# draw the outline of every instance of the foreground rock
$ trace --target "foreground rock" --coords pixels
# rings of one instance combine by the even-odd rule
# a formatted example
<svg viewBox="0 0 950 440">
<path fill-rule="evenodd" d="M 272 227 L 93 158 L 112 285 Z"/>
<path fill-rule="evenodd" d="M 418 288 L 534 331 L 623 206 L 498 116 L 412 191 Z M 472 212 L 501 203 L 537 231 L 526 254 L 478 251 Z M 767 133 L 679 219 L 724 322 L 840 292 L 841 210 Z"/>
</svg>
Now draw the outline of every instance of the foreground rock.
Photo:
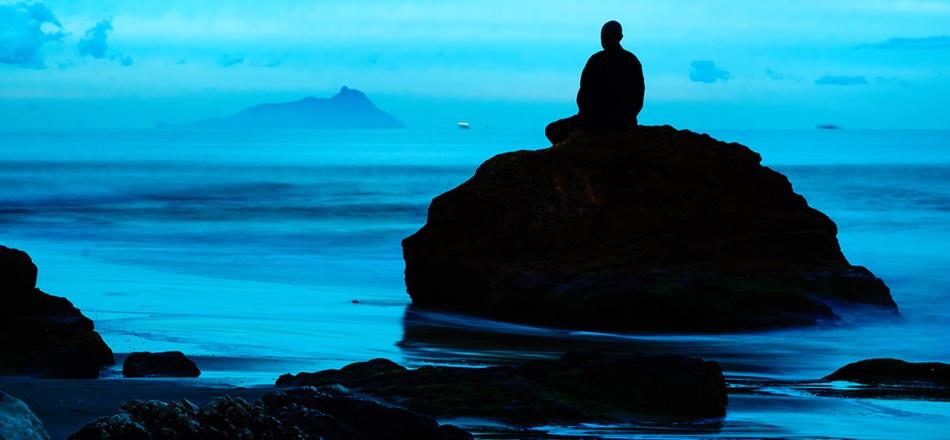
<svg viewBox="0 0 950 440">
<path fill-rule="evenodd" d="M 357 398 L 333 388 L 302 387 L 268 394 L 252 405 L 242 399 L 225 397 L 214 399 L 201 409 L 187 401 L 168 403 L 157 401 L 131 401 L 124 404 L 117 414 L 102 418 L 87 425 L 69 438 L 77 440 L 92 440 L 125 438 L 144 439 L 362 439 L 470 439 L 469 433 L 449 425 L 440 425 L 432 419 L 403 409 Z"/>
<path fill-rule="evenodd" d="M 42 423 L 25 403 L 1 391 L 0 392 L 0 439 L 9 440 L 46 440 L 50 439 Z"/>
<path fill-rule="evenodd" d="M 179 351 L 153 353 L 149 352 L 136 352 L 130 353 L 123 363 L 123 376 L 128 377 L 200 377 L 200 371 L 196 364 Z"/>
<path fill-rule="evenodd" d="M 866 384 L 913 385 L 928 387 L 950 387 L 950 364 L 934 362 L 927 362 L 913 363 L 897 359 L 885 358 L 863 360 L 846 365 L 822 379 L 828 381 L 848 381 Z"/>
<path fill-rule="evenodd" d="M 760 165 L 761 157 L 744 146 L 669 127 L 641 127 L 634 131 L 605 135 L 574 135 L 563 143 L 547 149 L 501 154 L 483 163 L 469 181 L 433 199 L 425 226 L 403 241 L 406 286 L 415 306 L 548 326 L 620 331 L 725 331 L 809 325 L 836 318 L 835 312 L 853 306 L 872 306 L 894 315 L 897 310 L 885 284 L 864 267 L 850 265 L 838 246 L 835 223 L 794 192 L 786 176 Z"/>
<path fill-rule="evenodd" d="M 569 353 L 557 361 L 532 361 L 517 367 L 464 368 L 458 367 L 426 367 L 407 369 L 383 358 L 351 364 L 341 369 L 281 376 L 276 385 L 338 385 L 404 406 L 408 409 L 434 417 L 477 417 L 524 425 L 610 421 L 624 418 L 635 413 L 679 417 L 715 417 L 724 415 L 727 398 L 722 373 L 717 363 L 679 356 L 654 356 Z"/>
<path fill-rule="evenodd" d="M 22 251 L 0 246 L 0 374 L 21 374 L 42 377 L 77 378 L 97 378 L 101 367 L 114 364 L 113 353 L 94 329 L 93 322 L 86 317 L 65 298 L 49 295 L 36 288 L 37 269 L 28 255 Z"/>
</svg>

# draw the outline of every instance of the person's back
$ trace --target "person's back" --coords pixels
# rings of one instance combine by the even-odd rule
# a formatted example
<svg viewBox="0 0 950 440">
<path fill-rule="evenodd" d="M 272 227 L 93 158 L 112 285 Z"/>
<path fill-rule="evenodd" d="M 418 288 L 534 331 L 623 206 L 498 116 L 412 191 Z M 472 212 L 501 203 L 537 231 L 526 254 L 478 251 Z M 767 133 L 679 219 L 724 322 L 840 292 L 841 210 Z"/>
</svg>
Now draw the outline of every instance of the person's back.
<svg viewBox="0 0 950 440">
<path fill-rule="evenodd" d="M 617 45 L 615 48 L 606 49 L 595 54 L 590 58 L 582 74 L 580 88 L 577 96 L 578 114 L 590 123 L 590 129 L 607 130 L 623 128 L 637 125 L 637 117 L 643 105 L 644 83 L 641 64 L 635 55 Z"/>
<path fill-rule="evenodd" d="M 561 142 L 574 130 L 598 131 L 610 131 L 636 127 L 637 117 L 643 105 L 645 87 L 641 64 L 635 55 L 621 47 L 622 31 L 620 24 L 615 21 L 610 21 L 603 26 L 601 33 L 601 44 L 604 49 L 590 57 L 582 73 L 579 91 L 577 95 L 578 115 L 554 122 L 547 127 L 546 134 L 553 144 Z"/>
</svg>

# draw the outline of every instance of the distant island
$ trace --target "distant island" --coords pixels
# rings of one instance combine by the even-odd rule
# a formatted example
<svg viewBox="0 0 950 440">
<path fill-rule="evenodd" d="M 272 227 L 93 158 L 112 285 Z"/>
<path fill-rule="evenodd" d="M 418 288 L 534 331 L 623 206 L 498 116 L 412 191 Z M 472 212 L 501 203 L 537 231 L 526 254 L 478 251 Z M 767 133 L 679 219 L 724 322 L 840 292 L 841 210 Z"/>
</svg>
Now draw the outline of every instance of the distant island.
<svg viewBox="0 0 950 440">
<path fill-rule="evenodd" d="M 838 130 L 842 129 L 842 127 L 838 125 L 834 124 L 819 124 L 815 127 L 822 130 Z"/>
<path fill-rule="evenodd" d="M 207 119 L 181 124 L 157 124 L 157 128 L 220 129 L 266 130 L 271 129 L 393 129 L 406 127 L 403 123 L 388 113 L 375 106 L 363 92 L 343 86 L 338 93 L 328 99 L 309 96 L 296 101 L 277 103 L 269 103 L 254 105 L 228 117 Z"/>
</svg>

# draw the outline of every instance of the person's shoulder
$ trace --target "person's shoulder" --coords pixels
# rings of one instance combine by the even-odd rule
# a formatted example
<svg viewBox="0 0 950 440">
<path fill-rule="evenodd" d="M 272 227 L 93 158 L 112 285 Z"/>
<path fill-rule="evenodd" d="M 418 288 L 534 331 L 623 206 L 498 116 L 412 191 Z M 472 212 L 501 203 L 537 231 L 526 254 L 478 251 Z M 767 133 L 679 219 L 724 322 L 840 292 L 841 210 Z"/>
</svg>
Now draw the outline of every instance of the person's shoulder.
<svg viewBox="0 0 950 440">
<path fill-rule="evenodd" d="M 631 52 L 625 49 L 621 49 L 622 53 L 622 57 L 626 60 L 626 62 L 639 66 L 641 65 L 641 64 L 637 56 Z"/>
<path fill-rule="evenodd" d="M 638 56 L 637 58 L 636 55 L 631 52 L 627 50 L 622 48 L 621 51 L 624 57 L 630 59 L 634 60 L 638 62 L 639 62 Z"/>
<path fill-rule="evenodd" d="M 606 57 L 606 51 L 602 50 L 595 53 L 590 56 L 588 62 L 590 62 L 602 59 Z"/>
</svg>

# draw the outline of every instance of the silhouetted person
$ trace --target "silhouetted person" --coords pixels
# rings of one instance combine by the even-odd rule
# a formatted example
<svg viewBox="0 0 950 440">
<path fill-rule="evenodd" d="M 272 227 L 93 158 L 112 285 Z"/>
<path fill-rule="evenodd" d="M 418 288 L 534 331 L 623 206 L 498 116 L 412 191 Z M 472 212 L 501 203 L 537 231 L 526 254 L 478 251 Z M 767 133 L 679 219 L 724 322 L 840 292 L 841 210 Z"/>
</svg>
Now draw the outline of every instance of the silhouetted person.
<svg viewBox="0 0 950 440">
<path fill-rule="evenodd" d="M 565 140 L 571 132 L 577 130 L 603 132 L 637 127 L 637 117 L 643 106 L 645 86 L 641 63 L 635 55 L 621 47 L 622 31 L 621 25 L 616 21 L 609 21 L 603 25 L 601 32 L 601 42 L 603 50 L 590 57 L 581 75 L 580 87 L 577 96 L 578 115 L 550 123 L 546 129 L 546 135 L 553 145 Z"/>
</svg>

